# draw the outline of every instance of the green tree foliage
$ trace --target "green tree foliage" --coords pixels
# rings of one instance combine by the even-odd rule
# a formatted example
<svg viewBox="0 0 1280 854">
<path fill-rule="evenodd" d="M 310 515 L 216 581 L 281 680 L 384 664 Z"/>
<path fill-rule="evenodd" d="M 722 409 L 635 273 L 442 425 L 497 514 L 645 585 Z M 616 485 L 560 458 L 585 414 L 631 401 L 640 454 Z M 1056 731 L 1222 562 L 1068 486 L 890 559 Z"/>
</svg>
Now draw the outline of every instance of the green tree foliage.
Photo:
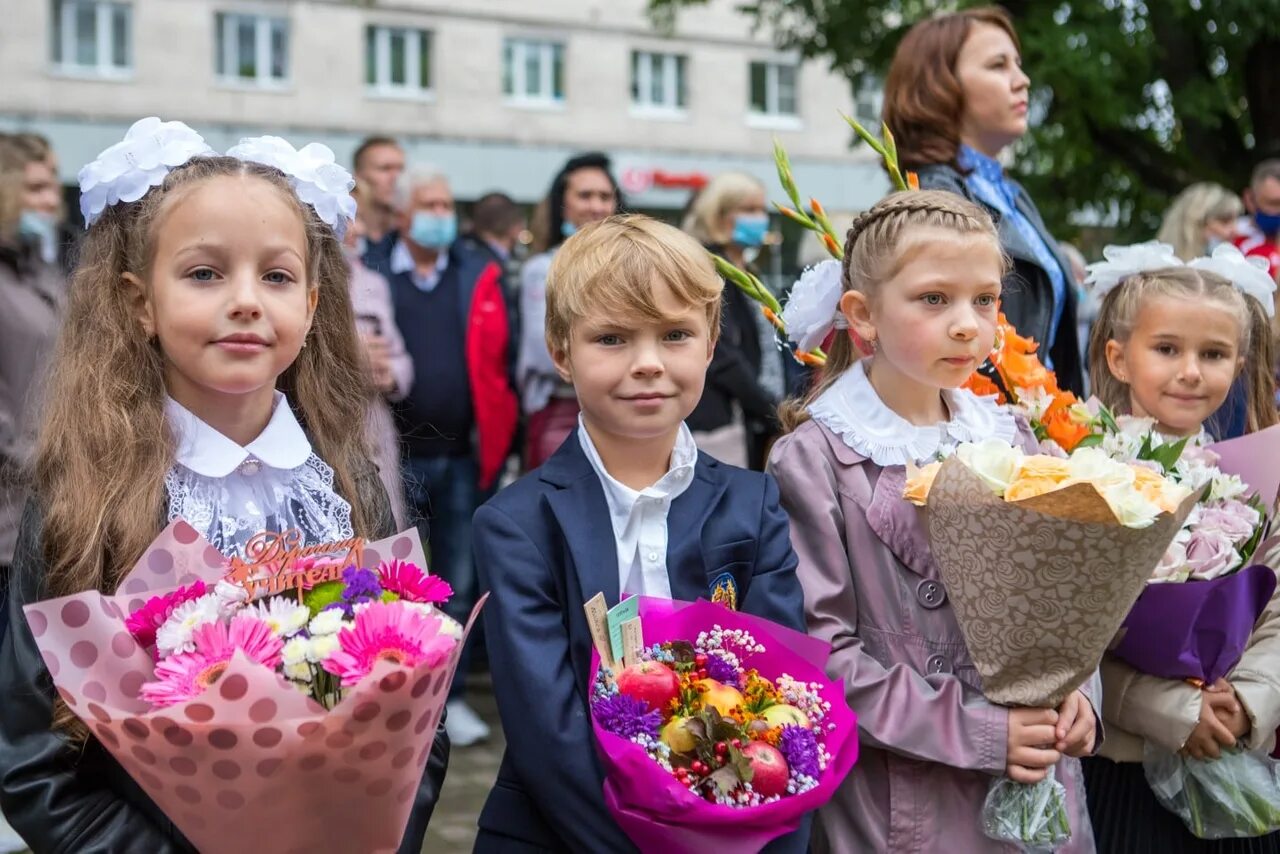
<svg viewBox="0 0 1280 854">
<path fill-rule="evenodd" d="M 1070 236 L 1082 210 L 1094 212 L 1094 219 L 1117 220 L 1121 235 L 1142 240 L 1154 234 L 1161 214 L 1175 194 L 1192 182 L 1208 180 L 1239 190 L 1246 185 L 1252 165 L 1267 156 L 1280 156 L 1280 0 L 1005 0 L 1022 41 L 1025 68 L 1032 79 L 1034 128 L 1019 144 L 1015 169 L 1057 235 Z M 912 23 L 940 9 L 981 3 L 941 4 L 924 0 L 750 0 L 739 8 L 776 37 L 778 46 L 827 62 L 855 88 L 874 86 L 888 68 L 895 46 Z M 671 25 L 681 6 L 701 4 L 707 0 L 649 0 L 654 20 Z"/>
</svg>

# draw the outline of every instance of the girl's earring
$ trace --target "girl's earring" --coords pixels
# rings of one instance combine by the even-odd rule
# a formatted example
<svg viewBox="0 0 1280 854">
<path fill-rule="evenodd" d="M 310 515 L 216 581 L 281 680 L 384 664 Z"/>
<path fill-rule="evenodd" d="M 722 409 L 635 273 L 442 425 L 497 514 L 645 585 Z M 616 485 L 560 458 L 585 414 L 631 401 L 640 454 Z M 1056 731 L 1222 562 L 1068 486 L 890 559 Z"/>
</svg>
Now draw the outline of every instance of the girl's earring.
<svg viewBox="0 0 1280 854">
<path fill-rule="evenodd" d="M 873 356 L 877 349 L 877 340 L 873 337 L 865 339 L 860 336 L 857 332 L 852 330 L 848 331 L 852 338 L 855 347 L 859 353 L 866 357 Z"/>
</svg>

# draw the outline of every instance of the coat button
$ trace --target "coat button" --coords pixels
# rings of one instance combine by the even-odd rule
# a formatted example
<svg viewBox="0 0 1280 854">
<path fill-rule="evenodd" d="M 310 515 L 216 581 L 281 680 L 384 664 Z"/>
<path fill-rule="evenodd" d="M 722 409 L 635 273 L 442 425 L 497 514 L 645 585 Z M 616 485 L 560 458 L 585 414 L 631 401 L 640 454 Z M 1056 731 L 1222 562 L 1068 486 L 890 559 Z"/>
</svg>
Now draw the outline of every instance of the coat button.
<svg viewBox="0 0 1280 854">
<path fill-rule="evenodd" d="M 946 600 L 946 592 L 941 582 L 931 579 L 925 579 L 918 583 L 916 590 L 916 597 L 921 606 L 930 610 L 936 609 L 942 606 Z"/>
<path fill-rule="evenodd" d="M 946 674 L 951 672 L 951 664 L 946 657 L 938 654 L 934 654 L 929 657 L 926 662 L 925 669 L 926 674 Z"/>
</svg>

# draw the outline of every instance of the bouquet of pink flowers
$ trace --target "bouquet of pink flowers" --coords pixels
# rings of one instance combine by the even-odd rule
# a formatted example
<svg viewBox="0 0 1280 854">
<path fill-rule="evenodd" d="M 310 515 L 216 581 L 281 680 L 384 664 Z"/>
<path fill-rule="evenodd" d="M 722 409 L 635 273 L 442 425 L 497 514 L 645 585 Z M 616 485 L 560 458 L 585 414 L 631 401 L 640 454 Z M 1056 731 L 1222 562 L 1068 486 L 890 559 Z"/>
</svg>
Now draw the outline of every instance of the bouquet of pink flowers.
<svg viewBox="0 0 1280 854">
<path fill-rule="evenodd" d="M 460 649 L 480 604 L 464 628 L 436 608 L 450 595 L 448 585 L 428 574 L 416 531 L 366 545 L 362 540 L 303 546 L 296 532 L 263 532 L 247 549 L 249 561 L 225 558 L 181 519 L 165 529 L 112 596 L 93 591 L 27 606 L 27 617 L 60 696 L 191 842 L 200 850 L 327 850 L 338 837 L 357 851 L 397 850 L 431 749 Z"/>
<path fill-rule="evenodd" d="M 701 852 L 718 846 L 733 851 L 759 850 L 768 841 L 796 829 L 802 816 L 828 801 L 857 758 L 856 718 L 844 699 L 842 682 L 829 680 L 823 670 L 830 646 L 807 636 L 710 602 L 685 603 L 639 596 L 637 620 L 647 644 L 627 657 L 626 667 L 601 666 L 597 648 L 591 705 L 593 725 L 606 772 L 605 800 L 614 818 L 643 851 Z"/>
</svg>

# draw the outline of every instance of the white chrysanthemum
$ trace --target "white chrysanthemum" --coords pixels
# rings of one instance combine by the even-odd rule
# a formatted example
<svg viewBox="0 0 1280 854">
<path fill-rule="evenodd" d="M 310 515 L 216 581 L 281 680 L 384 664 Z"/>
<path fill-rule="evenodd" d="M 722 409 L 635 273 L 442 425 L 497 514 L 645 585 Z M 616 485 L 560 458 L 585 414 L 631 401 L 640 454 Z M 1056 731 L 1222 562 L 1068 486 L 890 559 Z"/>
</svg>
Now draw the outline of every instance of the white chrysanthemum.
<svg viewBox="0 0 1280 854">
<path fill-rule="evenodd" d="M 291 637 L 307 625 L 311 613 L 307 607 L 283 597 L 274 597 L 267 600 L 257 602 L 246 609 L 246 614 L 261 620 L 269 626 L 273 633 L 283 638 Z"/>
<path fill-rule="evenodd" d="M 825 260 L 804 271 L 793 287 L 781 315 L 789 339 L 803 352 L 818 347 L 834 327 L 842 290 L 842 270 L 840 262 L 833 260 Z"/>
<path fill-rule="evenodd" d="M 342 627 L 344 623 L 344 614 L 339 608 L 333 608 L 322 611 L 312 618 L 308 626 L 308 633 L 314 637 L 336 634 Z"/>
<path fill-rule="evenodd" d="M 311 638 L 307 649 L 307 660 L 312 663 L 320 663 L 327 659 L 341 648 L 337 635 L 326 635 Z"/>
<path fill-rule="evenodd" d="M 309 681 L 312 676 L 311 666 L 307 658 L 309 647 L 309 640 L 302 637 L 294 637 L 285 643 L 282 652 L 282 661 L 284 673 L 287 678 L 297 681 Z"/>
<path fill-rule="evenodd" d="M 157 649 L 162 657 L 181 652 L 189 652 L 194 650 L 192 635 L 196 627 L 219 620 L 219 602 L 214 594 L 208 593 L 202 596 L 179 605 L 157 631 L 156 638 Z"/>
</svg>

